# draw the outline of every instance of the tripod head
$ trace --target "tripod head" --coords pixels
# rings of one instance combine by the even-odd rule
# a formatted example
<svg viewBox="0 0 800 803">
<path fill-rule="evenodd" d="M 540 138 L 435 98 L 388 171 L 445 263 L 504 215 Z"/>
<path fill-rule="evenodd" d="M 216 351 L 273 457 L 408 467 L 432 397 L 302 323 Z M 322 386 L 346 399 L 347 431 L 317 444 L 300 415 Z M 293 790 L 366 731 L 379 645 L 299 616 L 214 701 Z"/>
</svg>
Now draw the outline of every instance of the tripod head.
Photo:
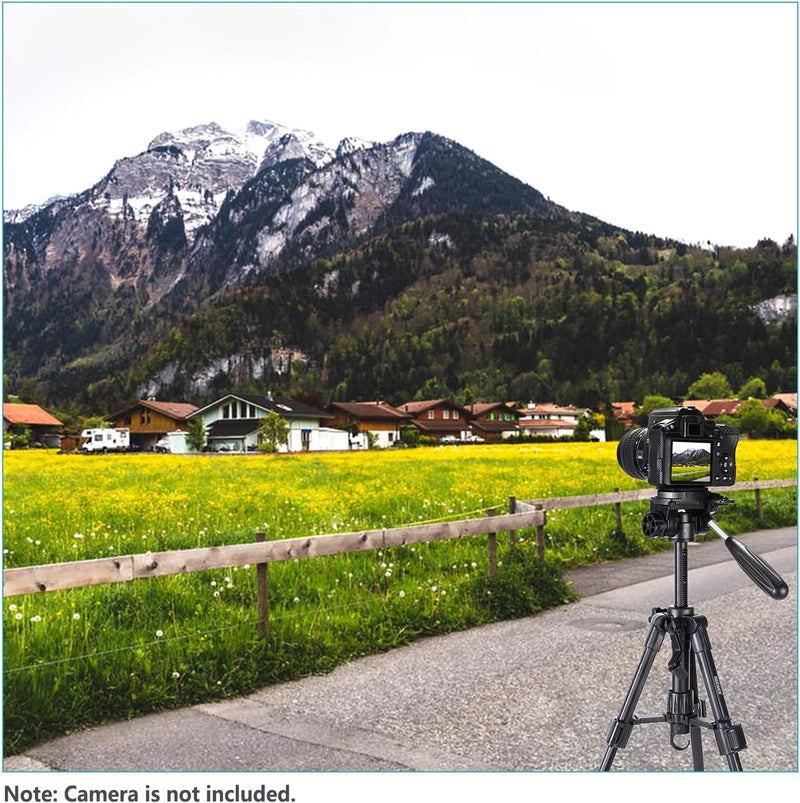
<svg viewBox="0 0 800 803">
<path fill-rule="evenodd" d="M 775 599 L 784 599 L 788 594 L 788 586 L 772 566 L 738 540 L 726 534 L 713 519 L 713 515 L 720 507 L 733 503 L 727 497 L 711 492 L 705 487 L 660 486 L 650 503 L 650 512 L 643 517 L 642 528 L 645 537 L 665 537 L 676 544 L 694 541 L 697 534 L 703 534 L 711 530 L 723 539 L 729 552 L 749 578 L 768 595 Z"/>
</svg>

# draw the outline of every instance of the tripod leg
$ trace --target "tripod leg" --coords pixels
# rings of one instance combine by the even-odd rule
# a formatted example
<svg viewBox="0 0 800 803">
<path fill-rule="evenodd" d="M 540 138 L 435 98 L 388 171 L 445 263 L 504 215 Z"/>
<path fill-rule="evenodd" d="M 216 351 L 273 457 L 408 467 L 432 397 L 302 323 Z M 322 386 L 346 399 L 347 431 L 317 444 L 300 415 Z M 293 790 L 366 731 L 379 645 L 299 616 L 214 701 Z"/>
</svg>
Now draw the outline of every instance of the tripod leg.
<svg viewBox="0 0 800 803">
<path fill-rule="evenodd" d="M 702 771 L 704 767 L 701 733 L 696 723 L 699 707 L 696 661 L 691 646 L 691 635 L 696 628 L 694 618 L 684 615 L 673 617 L 673 628 L 669 630 L 672 640 L 673 654 L 669 664 L 669 669 L 672 674 L 672 687 L 668 697 L 667 718 L 670 723 L 670 743 L 675 750 L 683 750 L 691 745 L 694 771 Z M 682 745 L 678 743 L 679 737 L 688 736 L 688 742 Z"/>
<path fill-rule="evenodd" d="M 704 760 L 702 743 L 701 730 L 698 726 L 692 724 L 690 731 L 690 736 L 694 771 L 704 771 Z M 694 696 L 695 707 L 699 707 L 697 676 L 695 657 L 692 652 L 691 661 L 691 686 Z"/>
<path fill-rule="evenodd" d="M 663 642 L 665 631 L 665 613 L 656 613 L 651 619 L 651 628 L 647 637 L 644 650 L 628 692 L 618 717 L 612 720 L 606 735 L 607 748 L 600 767 L 600 771 L 608 771 L 618 750 L 626 746 L 633 728 L 633 715 L 647 678 L 655 658 Z"/>
<path fill-rule="evenodd" d="M 741 726 L 732 724 L 724 698 L 714 662 L 706 627 L 708 622 L 705 617 L 699 616 L 694 618 L 698 625 L 692 636 L 692 646 L 698 661 L 715 720 L 714 731 L 720 753 L 725 757 L 731 771 L 741 771 L 742 767 L 738 752 L 746 748 L 746 740 Z"/>
</svg>

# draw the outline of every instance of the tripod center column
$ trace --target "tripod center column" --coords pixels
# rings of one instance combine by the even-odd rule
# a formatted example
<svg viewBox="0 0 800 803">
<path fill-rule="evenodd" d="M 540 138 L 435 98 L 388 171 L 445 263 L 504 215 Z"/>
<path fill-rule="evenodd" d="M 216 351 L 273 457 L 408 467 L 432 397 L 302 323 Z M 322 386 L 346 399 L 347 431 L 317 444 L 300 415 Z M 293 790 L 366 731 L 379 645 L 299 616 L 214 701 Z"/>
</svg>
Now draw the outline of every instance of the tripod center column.
<svg viewBox="0 0 800 803">
<path fill-rule="evenodd" d="M 675 548 L 674 552 L 675 558 L 675 608 L 682 609 L 688 608 L 688 561 L 687 556 L 688 546 L 687 541 L 682 540 L 675 542 Z"/>
</svg>

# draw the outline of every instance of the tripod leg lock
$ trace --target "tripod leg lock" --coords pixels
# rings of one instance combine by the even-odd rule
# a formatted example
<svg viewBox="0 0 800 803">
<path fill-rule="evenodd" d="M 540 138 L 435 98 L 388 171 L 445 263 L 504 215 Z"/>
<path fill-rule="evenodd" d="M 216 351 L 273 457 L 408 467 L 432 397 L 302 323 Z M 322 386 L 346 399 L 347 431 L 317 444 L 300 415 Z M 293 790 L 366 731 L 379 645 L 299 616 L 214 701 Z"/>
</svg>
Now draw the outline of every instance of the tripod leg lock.
<svg viewBox="0 0 800 803">
<path fill-rule="evenodd" d="M 741 725 L 737 724 L 733 724 L 728 720 L 720 720 L 715 726 L 714 731 L 720 754 L 724 756 L 735 754 L 747 747 L 746 739 Z"/>
<path fill-rule="evenodd" d="M 617 718 L 613 718 L 606 733 L 606 742 L 610 748 L 614 748 L 621 749 L 626 747 L 635 723 L 633 722 L 622 722 Z"/>
</svg>

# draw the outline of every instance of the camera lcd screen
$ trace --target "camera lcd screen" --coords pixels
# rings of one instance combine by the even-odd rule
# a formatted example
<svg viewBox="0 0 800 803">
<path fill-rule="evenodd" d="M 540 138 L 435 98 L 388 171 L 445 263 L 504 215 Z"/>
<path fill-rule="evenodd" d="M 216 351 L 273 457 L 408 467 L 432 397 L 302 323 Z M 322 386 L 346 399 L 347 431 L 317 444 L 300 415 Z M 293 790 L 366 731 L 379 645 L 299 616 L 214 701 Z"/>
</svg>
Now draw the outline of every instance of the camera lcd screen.
<svg viewBox="0 0 800 803">
<path fill-rule="evenodd" d="M 711 480 L 711 443 L 702 441 L 682 441 L 676 440 L 671 442 L 670 483 L 674 484 L 693 483 L 709 484 Z"/>
</svg>

